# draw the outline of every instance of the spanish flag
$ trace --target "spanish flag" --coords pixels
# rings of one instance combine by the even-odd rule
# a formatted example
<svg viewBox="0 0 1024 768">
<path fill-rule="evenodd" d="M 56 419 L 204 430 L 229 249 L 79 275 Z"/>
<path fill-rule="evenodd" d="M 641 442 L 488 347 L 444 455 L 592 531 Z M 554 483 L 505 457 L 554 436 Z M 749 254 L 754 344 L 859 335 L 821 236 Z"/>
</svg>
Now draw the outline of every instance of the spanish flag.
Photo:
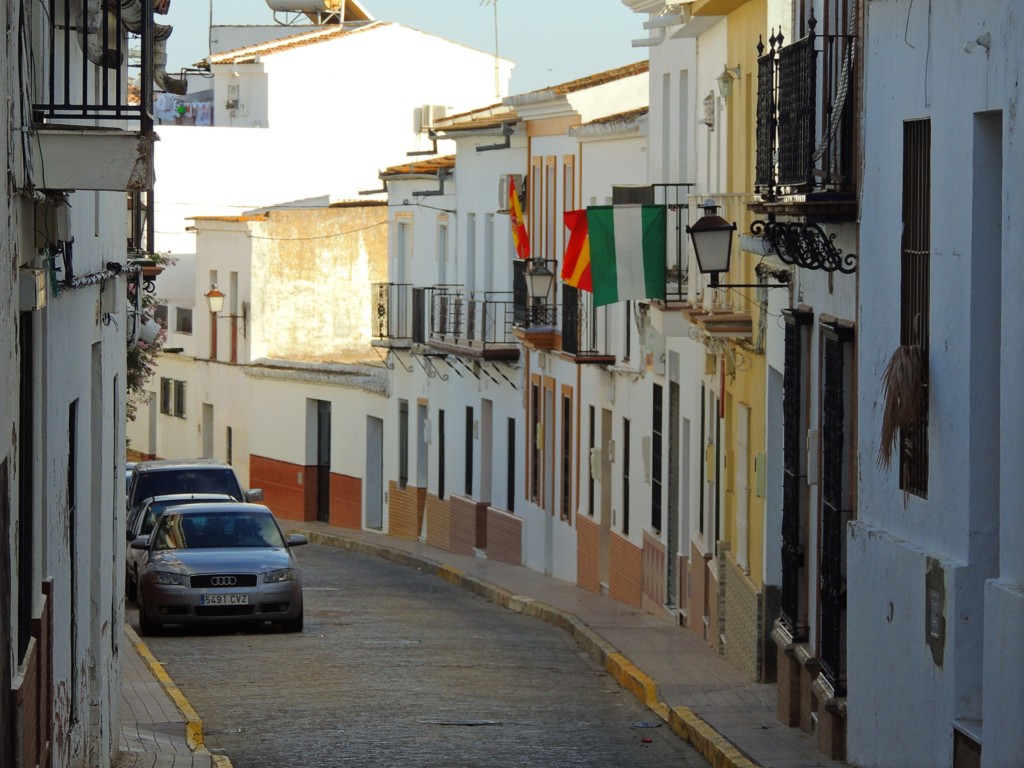
<svg viewBox="0 0 1024 768">
<path fill-rule="evenodd" d="M 566 211 L 563 214 L 564 222 L 570 233 L 564 256 L 561 277 L 566 284 L 589 292 L 593 291 L 591 274 L 590 253 L 590 246 L 588 232 L 587 210 Z"/>
<path fill-rule="evenodd" d="M 509 175 L 509 207 L 511 231 L 517 256 L 521 259 L 530 259 L 530 244 L 521 206 L 515 185 L 514 175 Z"/>
</svg>

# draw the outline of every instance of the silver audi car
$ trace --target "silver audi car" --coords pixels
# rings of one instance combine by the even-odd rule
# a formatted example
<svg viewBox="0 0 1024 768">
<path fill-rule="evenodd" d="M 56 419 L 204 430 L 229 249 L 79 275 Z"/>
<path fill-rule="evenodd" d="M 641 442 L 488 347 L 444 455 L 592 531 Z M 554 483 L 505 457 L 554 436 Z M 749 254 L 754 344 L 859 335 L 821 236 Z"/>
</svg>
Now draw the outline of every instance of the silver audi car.
<svg viewBox="0 0 1024 768">
<path fill-rule="evenodd" d="M 284 535 L 268 507 L 252 503 L 216 502 L 166 508 L 150 535 L 134 538 L 130 546 L 142 554 L 138 576 L 139 631 L 144 635 L 156 634 L 165 624 L 210 624 L 275 622 L 288 632 L 301 632 L 303 627 L 302 576 L 291 549 L 308 542 L 304 536 L 296 534 Z"/>
</svg>

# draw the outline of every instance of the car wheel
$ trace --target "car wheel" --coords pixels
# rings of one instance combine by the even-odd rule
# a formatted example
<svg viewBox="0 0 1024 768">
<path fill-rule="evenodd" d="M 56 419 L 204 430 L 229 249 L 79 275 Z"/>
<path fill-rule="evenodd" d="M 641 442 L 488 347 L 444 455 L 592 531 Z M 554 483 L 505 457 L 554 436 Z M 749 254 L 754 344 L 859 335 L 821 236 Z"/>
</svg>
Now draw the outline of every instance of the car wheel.
<svg viewBox="0 0 1024 768">
<path fill-rule="evenodd" d="M 143 636 L 153 636 L 158 635 L 163 626 L 157 622 L 151 621 L 147 616 L 145 607 L 142 602 L 141 597 L 138 600 L 139 622 L 140 634 Z"/>
<path fill-rule="evenodd" d="M 301 607 L 297 616 L 293 619 L 281 622 L 281 626 L 284 632 L 298 633 L 303 631 L 304 616 L 303 615 L 303 608 Z"/>
</svg>

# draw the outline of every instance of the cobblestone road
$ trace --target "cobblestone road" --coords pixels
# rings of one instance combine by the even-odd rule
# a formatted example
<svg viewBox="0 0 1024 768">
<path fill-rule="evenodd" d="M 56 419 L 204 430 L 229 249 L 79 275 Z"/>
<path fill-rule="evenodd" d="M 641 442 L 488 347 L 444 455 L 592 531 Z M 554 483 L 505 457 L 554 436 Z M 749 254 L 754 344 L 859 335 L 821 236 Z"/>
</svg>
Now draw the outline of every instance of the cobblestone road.
<svg viewBox="0 0 1024 768">
<path fill-rule="evenodd" d="M 337 766 L 707 766 L 706 762 L 665 727 L 637 727 L 660 722 L 578 648 L 567 634 L 540 621 L 507 611 L 418 570 L 367 556 L 311 545 L 296 550 L 306 577 L 305 633 L 291 636 L 271 627 L 214 631 L 173 629 L 146 642 L 204 721 L 208 749 L 227 754 L 236 768 Z"/>
</svg>

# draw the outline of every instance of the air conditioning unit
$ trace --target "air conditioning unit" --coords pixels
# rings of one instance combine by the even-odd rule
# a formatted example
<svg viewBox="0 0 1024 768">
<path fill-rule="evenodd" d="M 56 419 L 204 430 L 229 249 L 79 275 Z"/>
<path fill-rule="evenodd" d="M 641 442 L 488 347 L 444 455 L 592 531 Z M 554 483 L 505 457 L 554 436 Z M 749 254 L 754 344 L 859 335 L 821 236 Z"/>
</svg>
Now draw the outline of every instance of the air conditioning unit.
<svg viewBox="0 0 1024 768">
<path fill-rule="evenodd" d="M 498 203 L 497 210 L 502 211 L 507 211 L 510 207 L 508 194 L 510 178 L 514 180 L 517 192 L 521 194 L 523 187 L 523 174 L 504 174 L 499 177 L 498 194 Z"/>
<path fill-rule="evenodd" d="M 414 133 L 424 133 L 433 128 L 438 120 L 445 117 L 447 112 L 447 107 L 442 105 L 424 105 L 414 109 Z"/>
</svg>

